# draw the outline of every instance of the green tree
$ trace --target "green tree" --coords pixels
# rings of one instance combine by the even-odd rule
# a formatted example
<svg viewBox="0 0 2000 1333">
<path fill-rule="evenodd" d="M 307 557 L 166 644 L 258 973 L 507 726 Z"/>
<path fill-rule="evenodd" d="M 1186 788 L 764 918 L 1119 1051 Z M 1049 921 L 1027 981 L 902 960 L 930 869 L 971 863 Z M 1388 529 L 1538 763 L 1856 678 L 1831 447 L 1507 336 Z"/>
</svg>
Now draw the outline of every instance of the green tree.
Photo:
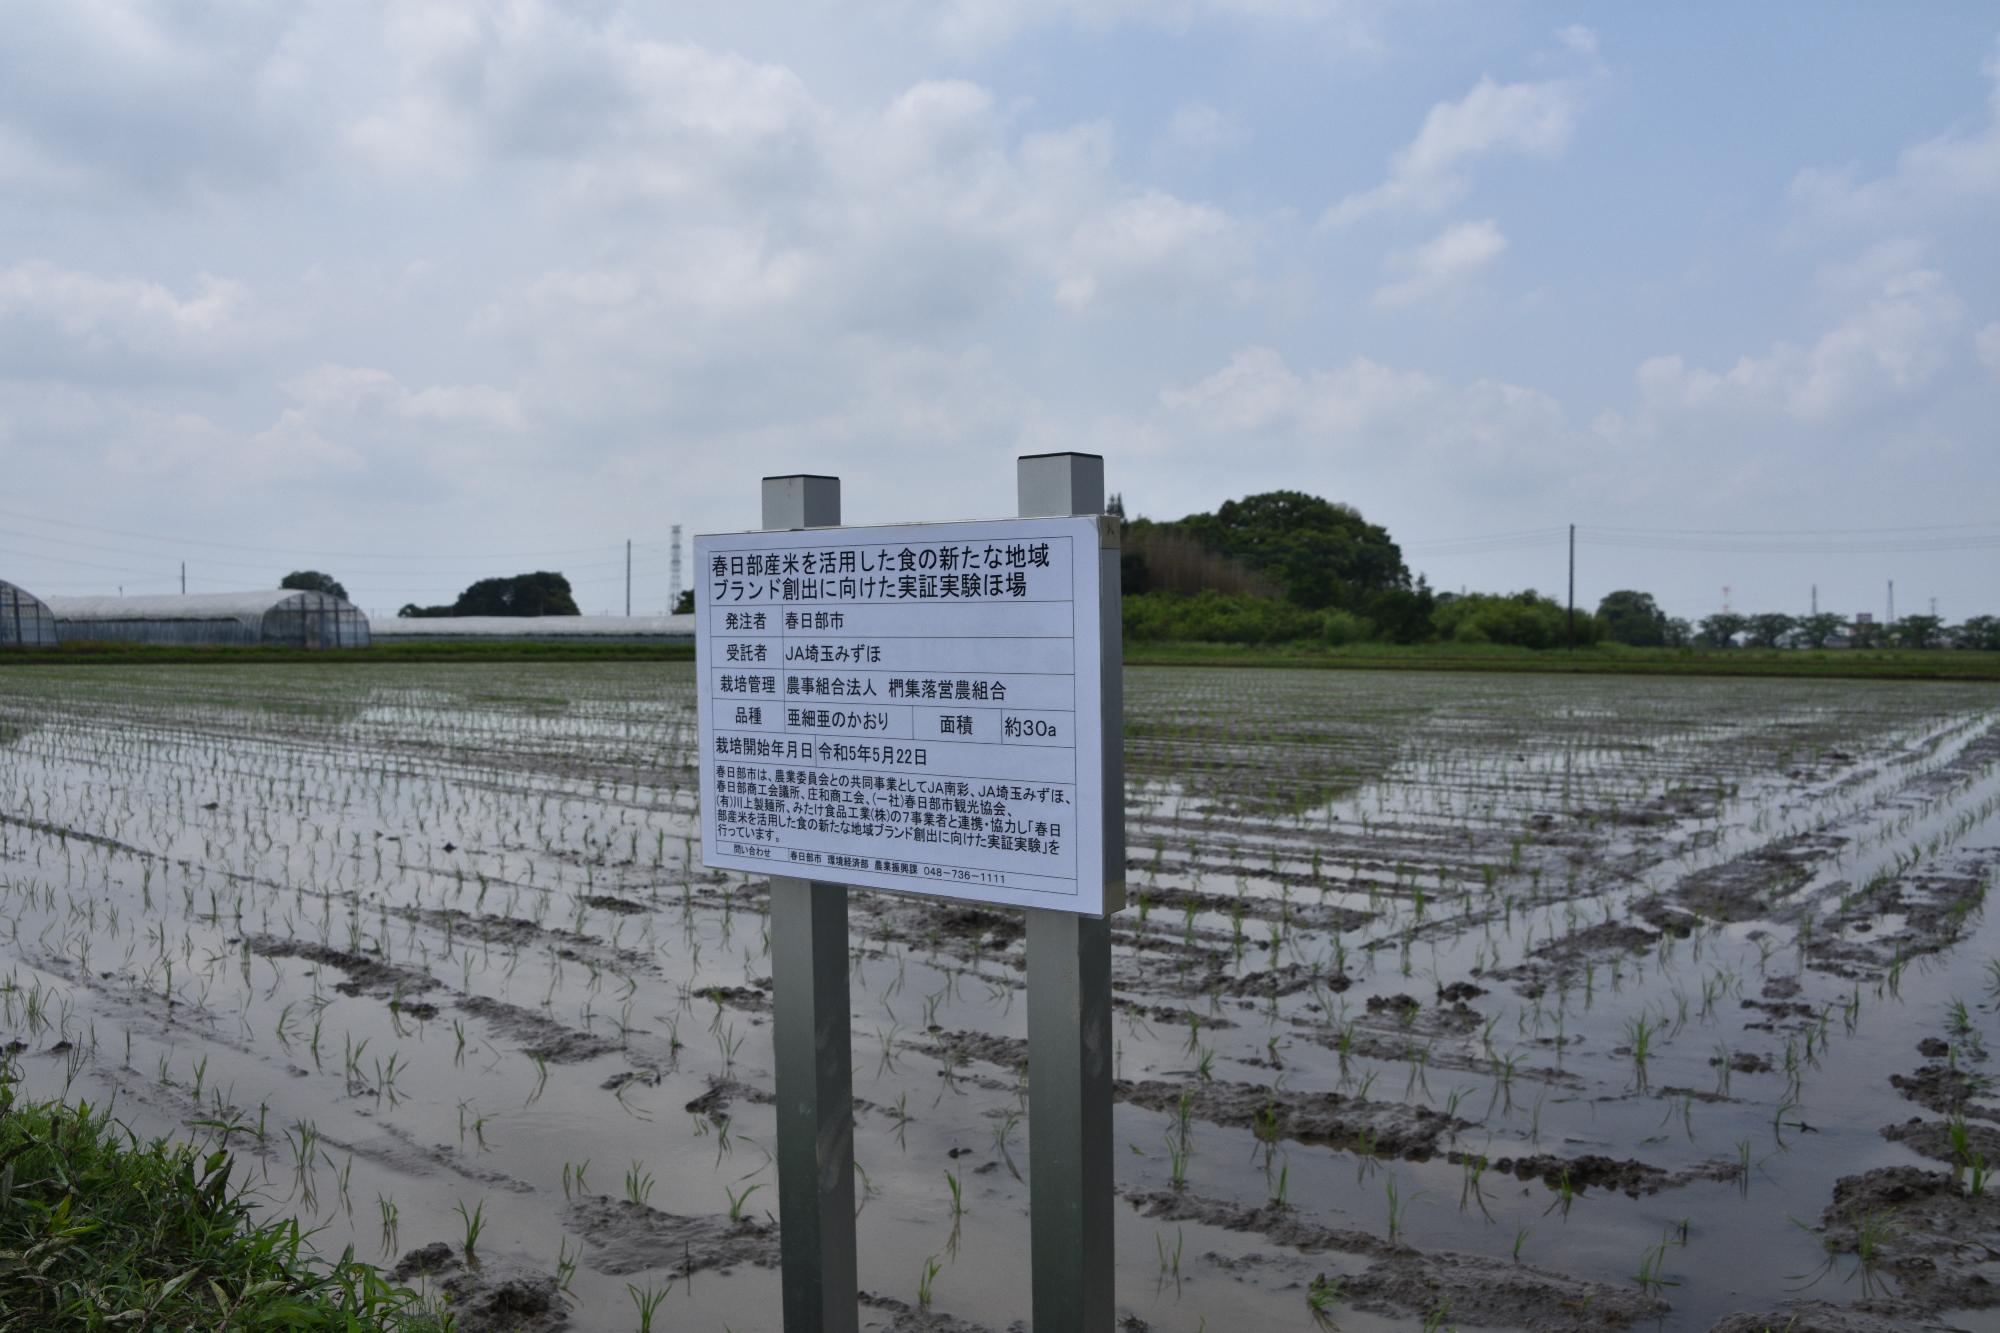
<svg viewBox="0 0 2000 1333">
<path fill-rule="evenodd" d="M 1597 615 L 1603 623 L 1605 635 L 1610 641 L 1641 647 L 1655 647 L 1664 645 L 1668 619 L 1649 593 L 1631 590 L 1619 590 L 1606 595 L 1599 604 Z"/>
<path fill-rule="evenodd" d="M 501 616 L 524 617 L 551 615 L 573 616 L 580 614 L 566 578 L 558 572 L 540 571 L 513 576 L 483 579 L 467 587 L 450 607 L 406 604 L 397 613 L 399 618 L 432 618 L 466 616 Z"/>
<path fill-rule="evenodd" d="M 1387 590 L 1411 587 L 1411 577 L 1398 547 L 1384 528 L 1367 522 L 1355 509 L 1298 491 L 1273 491 L 1226 502 L 1213 514 L 1194 514 L 1175 524 L 1211 549 L 1241 561 L 1251 569 L 1274 580 L 1290 601 L 1313 610 L 1331 606 L 1363 612 L 1370 598 Z"/>
<path fill-rule="evenodd" d="M 1883 625 L 1870 621 L 1856 619 L 1850 630 L 1850 646 L 1861 649 L 1882 647 L 1886 637 Z"/>
<path fill-rule="evenodd" d="M 1762 648 L 1777 648 L 1784 636 L 1797 626 L 1797 619 L 1784 613 L 1762 613 L 1748 617 L 1746 626 L 1749 642 L 1754 646 Z"/>
<path fill-rule="evenodd" d="M 672 608 L 671 615 L 694 614 L 694 592 L 690 590 L 683 590 Z"/>
<path fill-rule="evenodd" d="M 1440 637 L 1456 642 L 1506 644 L 1534 648 L 1555 648 L 1567 643 L 1568 614 L 1564 606 L 1532 590 L 1506 595 L 1476 594 L 1438 597 L 1432 620 Z M 1578 618 L 1577 635 L 1579 643 L 1593 642 L 1600 627 L 1593 617 Z"/>
<path fill-rule="evenodd" d="M 580 614 L 567 579 L 558 572 L 538 571 L 509 577 L 483 579 L 469 586 L 459 597 L 452 609 L 455 616 L 503 616 L 526 617 L 549 615 L 571 616 Z"/>
<path fill-rule="evenodd" d="M 1983 615 L 1970 618 L 1951 631 L 1951 641 L 1957 648 L 1991 651 L 2000 651 L 2000 618 L 1992 615 Z"/>
<path fill-rule="evenodd" d="M 1847 622 L 1838 613 L 1820 612 L 1799 619 L 1796 628 L 1802 645 L 1809 648 L 1822 648 L 1829 638 L 1843 629 Z"/>
<path fill-rule="evenodd" d="M 1925 649 L 1937 647 L 1941 639 L 1942 618 L 1932 615 L 1910 615 L 1900 619 L 1891 627 L 1890 632 L 1897 642 L 1908 648 Z"/>
<path fill-rule="evenodd" d="M 1695 629 L 1686 619 L 1676 617 L 1667 619 L 1663 628 L 1663 642 L 1665 646 L 1677 648 L 1687 648 L 1695 639 Z"/>
<path fill-rule="evenodd" d="M 1748 625 L 1746 617 L 1735 613 L 1723 612 L 1702 618 L 1699 625 L 1699 638 L 1704 646 L 1717 648 L 1733 646 L 1736 635 L 1745 630 Z"/>
<path fill-rule="evenodd" d="M 1434 632 L 1435 597 L 1426 580 L 1419 575 L 1413 587 L 1394 587 L 1380 590 L 1368 597 L 1362 609 L 1376 636 L 1397 643 L 1417 643 L 1430 639 Z M 1334 615 L 1340 609 L 1332 608 L 1327 614 Z"/>
<path fill-rule="evenodd" d="M 347 601 L 348 595 L 345 587 L 330 575 L 314 570 L 301 570 L 287 574 L 279 583 L 281 589 L 323 592 Z"/>
</svg>

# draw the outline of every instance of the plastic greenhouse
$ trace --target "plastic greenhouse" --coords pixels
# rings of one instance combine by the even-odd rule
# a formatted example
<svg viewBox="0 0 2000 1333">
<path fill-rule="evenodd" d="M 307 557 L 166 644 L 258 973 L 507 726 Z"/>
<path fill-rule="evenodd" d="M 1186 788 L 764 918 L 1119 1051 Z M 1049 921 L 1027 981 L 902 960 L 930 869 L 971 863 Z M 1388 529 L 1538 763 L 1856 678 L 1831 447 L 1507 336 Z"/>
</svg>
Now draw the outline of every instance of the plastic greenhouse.
<svg viewBox="0 0 2000 1333">
<path fill-rule="evenodd" d="M 104 641 L 188 645 L 266 645 L 313 649 L 369 647 L 372 641 L 367 616 L 344 599 L 322 592 L 273 589 L 253 592 L 121 597 L 61 597 L 48 599 L 60 641 Z"/>
<path fill-rule="evenodd" d="M 23 647 L 54 647 L 58 641 L 56 621 L 45 603 L 34 595 L 4 580 L 0 580 L 0 648 Z"/>
</svg>

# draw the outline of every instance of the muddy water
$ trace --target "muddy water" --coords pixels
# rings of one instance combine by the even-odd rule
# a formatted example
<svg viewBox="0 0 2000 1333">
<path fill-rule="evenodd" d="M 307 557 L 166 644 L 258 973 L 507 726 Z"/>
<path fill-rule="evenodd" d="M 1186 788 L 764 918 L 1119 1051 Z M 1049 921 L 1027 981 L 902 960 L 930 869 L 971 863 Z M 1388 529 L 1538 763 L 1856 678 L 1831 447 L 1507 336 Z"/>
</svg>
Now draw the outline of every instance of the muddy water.
<svg viewBox="0 0 2000 1333">
<path fill-rule="evenodd" d="M 1865 683 L 1604 680 L 1133 670 L 1127 684 L 1131 904 L 1116 925 L 1119 1306 L 1154 1329 L 1337 1327 L 1654 1328 L 1771 1327 L 2000 1327 L 1986 1306 L 2000 1248 L 1982 1163 L 2000 1149 L 1985 1078 L 1999 943 L 1982 907 L 2000 864 L 2000 694 L 1989 688 Z M 634 1292 L 665 1292 L 656 1327 L 777 1328 L 768 959 L 759 886 L 696 864 L 692 673 L 685 666 L 10 670 L 0 681 L 0 888 L 7 902 L 0 1013 L 28 1088 L 108 1102 L 139 1131 L 228 1141 L 253 1196 L 388 1264 L 435 1241 L 453 1253 L 405 1271 L 456 1298 L 466 1327 L 636 1328 Z M 854 895 L 852 964 L 861 1280 L 875 1327 L 997 1328 L 1026 1320 L 1025 1005 L 1018 919 L 884 895 Z M 462 1260 L 467 1216 L 479 1219 L 475 1273 Z"/>
</svg>

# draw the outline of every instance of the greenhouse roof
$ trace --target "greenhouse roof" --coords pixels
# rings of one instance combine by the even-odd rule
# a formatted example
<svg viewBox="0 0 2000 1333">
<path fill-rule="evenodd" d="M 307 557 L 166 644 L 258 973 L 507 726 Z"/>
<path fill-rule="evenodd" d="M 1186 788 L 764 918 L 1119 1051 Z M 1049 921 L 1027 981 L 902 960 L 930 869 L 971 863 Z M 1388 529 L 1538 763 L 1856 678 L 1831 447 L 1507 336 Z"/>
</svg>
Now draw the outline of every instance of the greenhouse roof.
<svg viewBox="0 0 2000 1333">
<path fill-rule="evenodd" d="M 692 639 L 695 631 L 695 615 L 669 616 L 556 616 L 516 617 L 500 616 L 381 618 L 370 622 L 376 639 L 401 637 L 446 638 L 659 638 Z"/>
<path fill-rule="evenodd" d="M 43 599 L 54 616 L 61 621 L 147 621 L 256 619 L 290 599 L 303 596 L 324 596 L 295 589 L 269 589 L 243 592 L 200 593 L 181 595 L 52 597 Z"/>
</svg>

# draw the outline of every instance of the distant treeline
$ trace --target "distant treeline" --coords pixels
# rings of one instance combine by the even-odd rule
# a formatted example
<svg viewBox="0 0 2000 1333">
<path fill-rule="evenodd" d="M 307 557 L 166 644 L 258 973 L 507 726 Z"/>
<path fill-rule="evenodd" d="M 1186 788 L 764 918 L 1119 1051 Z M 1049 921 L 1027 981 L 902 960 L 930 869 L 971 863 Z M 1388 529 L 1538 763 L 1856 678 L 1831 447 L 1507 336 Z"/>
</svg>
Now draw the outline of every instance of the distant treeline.
<svg viewBox="0 0 2000 1333">
<path fill-rule="evenodd" d="M 1410 572 L 1390 534 L 1348 506 L 1295 491 L 1275 491 L 1226 502 L 1215 511 L 1168 522 L 1133 517 L 1125 523 L 1122 563 L 1124 634 L 1133 641 L 1262 644 L 1315 642 L 1335 646 L 1360 642 L 1497 644 L 1540 649 L 1611 642 L 1641 647 L 1952 647 L 2000 651 L 2000 618 L 1982 615 L 1950 627 L 1935 616 L 1909 616 L 1885 626 L 1826 613 L 1805 616 L 1717 614 L 1695 623 L 1665 615 L 1649 593 L 1625 589 L 1607 595 L 1594 610 L 1569 608 L 1532 589 L 1510 593 L 1439 594 Z M 1111 510 L 1123 517 L 1121 500 L 1114 495 Z"/>
<path fill-rule="evenodd" d="M 561 574 L 547 570 L 510 576 L 482 579 L 468 586 L 451 606 L 406 604 L 397 611 L 398 618 L 439 618 L 473 616 L 527 617 L 550 616 L 575 616 L 580 614 L 568 580 Z"/>
</svg>

